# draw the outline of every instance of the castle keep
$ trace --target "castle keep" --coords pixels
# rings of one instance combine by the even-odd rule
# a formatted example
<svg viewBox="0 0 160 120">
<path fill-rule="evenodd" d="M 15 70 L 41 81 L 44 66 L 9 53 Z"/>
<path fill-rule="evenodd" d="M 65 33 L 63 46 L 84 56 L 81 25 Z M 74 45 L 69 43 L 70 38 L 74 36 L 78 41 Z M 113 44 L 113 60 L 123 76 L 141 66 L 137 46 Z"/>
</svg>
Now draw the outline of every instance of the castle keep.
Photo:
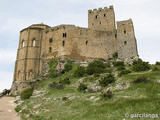
<svg viewBox="0 0 160 120">
<path fill-rule="evenodd" d="M 133 24 L 131 19 L 125 21 L 115 22 L 115 15 L 113 5 L 108 8 L 106 6 L 103 10 L 102 8 L 92 10 L 88 10 L 88 28 L 84 28 L 73 25 L 60 25 L 55 27 L 51 27 L 47 25 L 41 24 L 34 24 L 24 29 L 20 32 L 20 36 L 19 45 L 17 53 L 17 59 L 15 65 L 14 79 L 14 83 L 16 82 L 20 82 L 29 80 L 35 77 L 41 73 L 43 68 L 43 64 L 48 60 L 52 58 L 69 58 L 74 60 L 83 61 L 89 61 L 95 59 L 107 59 L 113 55 L 116 51 L 118 54 L 120 59 L 126 60 L 130 60 L 134 57 L 138 57 L 136 38 L 135 37 Z"/>
</svg>

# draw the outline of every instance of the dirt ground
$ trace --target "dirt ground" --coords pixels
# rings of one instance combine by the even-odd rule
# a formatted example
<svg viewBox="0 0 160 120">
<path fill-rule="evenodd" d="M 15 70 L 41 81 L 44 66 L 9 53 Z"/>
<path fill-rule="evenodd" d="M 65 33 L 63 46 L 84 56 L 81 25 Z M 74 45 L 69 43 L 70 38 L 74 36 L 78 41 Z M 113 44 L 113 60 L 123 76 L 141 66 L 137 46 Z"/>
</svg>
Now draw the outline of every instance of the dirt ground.
<svg viewBox="0 0 160 120">
<path fill-rule="evenodd" d="M 13 97 L 5 97 L 7 96 L 0 98 L 0 120 L 20 120 L 20 118 L 17 114 L 14 109 L 15 109 L 16 105 L 15 102 L 14 104 L 15 98 Z"/>
</svg>

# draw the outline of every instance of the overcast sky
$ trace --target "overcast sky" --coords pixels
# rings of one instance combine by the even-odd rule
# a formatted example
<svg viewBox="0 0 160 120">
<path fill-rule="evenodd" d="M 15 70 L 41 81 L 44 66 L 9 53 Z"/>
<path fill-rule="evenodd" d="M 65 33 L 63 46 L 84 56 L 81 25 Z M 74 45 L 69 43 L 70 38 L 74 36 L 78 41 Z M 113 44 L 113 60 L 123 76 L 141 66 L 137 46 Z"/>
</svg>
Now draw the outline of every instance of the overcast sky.
<svg viewBox="0 0 160 120">
<path fill-rule="evenodd" d="M 74 24 L 78 26 L 84 27 L 88 27 L 88 9 L 92 9 L 102 7 L 102 8 L 110 5 L 114 5 L 115 13 L 116 17 L 116 21 L 124 20 L 132 18 L 134 24 L 137 41 L 139 54 L 142 59 L 151 63 L 153 63 L 156 61 L 160 61 L 160 39 L 159 34 L 160 30 L 160 0 L 0 0 L 0 91 L 5 88 L 10 88 L 13 78 L 14 65 L 16 58 L 16 54 L 18 46 L 19 36 L 19 31 L 24 28 L 32 24 L 41 23 L 47 24 L 51 26 L 55 26 L 61 24 Z"/>
</svg>

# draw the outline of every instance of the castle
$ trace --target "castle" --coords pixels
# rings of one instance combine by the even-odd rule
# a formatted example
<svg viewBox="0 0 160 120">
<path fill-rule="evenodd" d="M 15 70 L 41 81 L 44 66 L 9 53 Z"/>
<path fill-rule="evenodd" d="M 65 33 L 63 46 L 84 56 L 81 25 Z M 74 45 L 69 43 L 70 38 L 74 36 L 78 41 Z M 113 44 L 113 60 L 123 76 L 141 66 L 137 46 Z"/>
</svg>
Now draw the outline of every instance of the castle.
<svg viewBox="0 0 160 120">
<path fill-rule="evenodd" d="M 103 10 L 102 8 L 92 10 L 88 10 L 88 28 L 84 28 L 73 25 L 60 25 L 55 27 L 51 27 L 47 25 L 43 24 L 34 24 L 20 31 L 19 47 L 17 53 L 17 59 L 15 64 L 14 79 L 13 84 L 21 82 L 24 82 L 36 77 L 37 75 L 41 74 L 43 67 L 44 62 L 52 58 L 69 58 L 74 60 L 83 61 L 89 61 L 95 59 L 107 59 L 111 57 L 117 51 L 119 58 L 125 60 L 129 60 L 133 58 L 138 57 L 137 46 L 134 30 L 133 24 L 131 19 L 124 21 L 115 22 L 115 15 L 113 5 L 108 8 L 106 6 Z"/>
</svg>

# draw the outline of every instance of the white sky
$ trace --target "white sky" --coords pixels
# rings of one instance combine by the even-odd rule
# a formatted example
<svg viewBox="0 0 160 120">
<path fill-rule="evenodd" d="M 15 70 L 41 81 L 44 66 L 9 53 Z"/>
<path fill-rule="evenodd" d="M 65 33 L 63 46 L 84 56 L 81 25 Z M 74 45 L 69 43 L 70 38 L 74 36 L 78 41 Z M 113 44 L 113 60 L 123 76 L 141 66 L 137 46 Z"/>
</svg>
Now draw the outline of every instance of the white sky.
<svg viewBox="0 0 160 120">
<path fill-rule="evenodd" d="M 18 44 L 19 38 L 19 31 L 24 28 L 32 24 L 38 23 L 42 23 L 42 22 L 51 26 L 55 26 L 61 24 L 74 24 L 78 26 L 84 27 L 88 27 L 88 9 L 92 9 L 102 7 L 102 8 L 110 5 L 114 5 L 115 12 L 116 16 L 116 21 L 124 20 L 127 19 L 132 18 L 134 24 L 140 58 L 153 64 L 156 61 L 160 61 L 160 53 L 159 55 L 160 47 L 160 36 L 159 38 L 160 28 L 160 0 L 24 0 L 0 0 L 0 91 L 5 88 L 10 88 L 11 82 L 12 84 L 14 66 Z"/>
</svg>

